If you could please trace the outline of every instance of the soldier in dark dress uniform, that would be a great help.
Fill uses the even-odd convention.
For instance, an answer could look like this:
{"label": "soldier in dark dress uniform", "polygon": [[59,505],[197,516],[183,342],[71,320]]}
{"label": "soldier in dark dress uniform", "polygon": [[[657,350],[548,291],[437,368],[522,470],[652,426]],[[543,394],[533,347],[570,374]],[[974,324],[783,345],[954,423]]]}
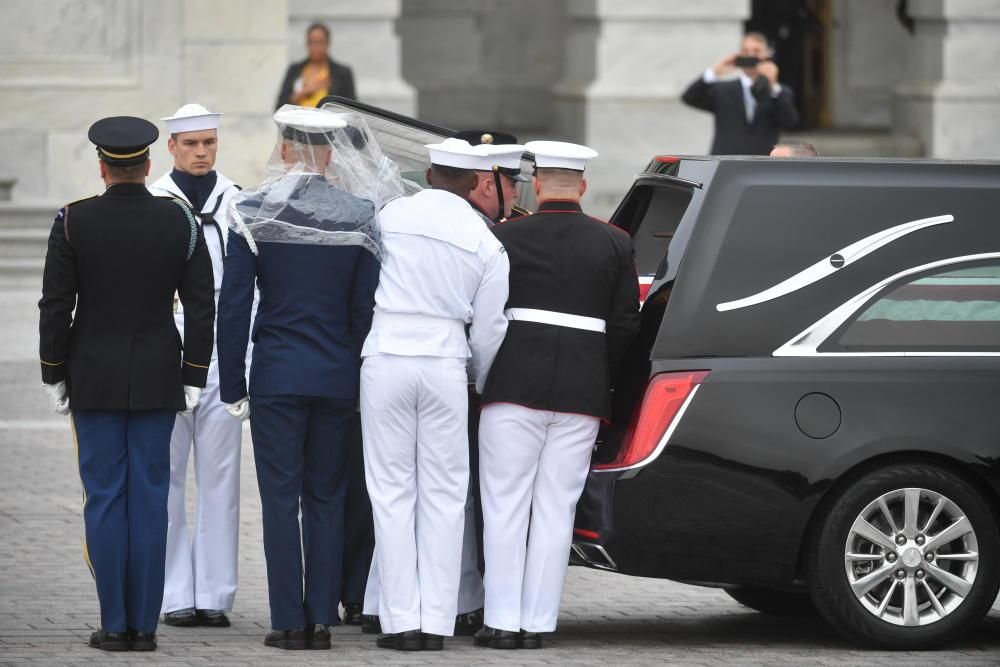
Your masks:
{"label": "soldier in dark dress uniform", "polygon": [[619,361],[639,327],[638,286],[631,239],[625,232],[584,214],[578,202],[586,189],[583,167],[597,153],[585,147],[557,142],[528,142],[526,149],[535,154],[538,212],[496,226],[493,231],[506,249],[510,262],[510,291],[505,312],[510,324],[484,388],[480,428],[480,481],[484,515],[485,583],[485,626],[476,636],[476,644],[493,648],[540,648],[540,633],[555,630],[572,537],[574,509],[585,482],[599,424],[610,417],[609,388]]}
{"label": "soldier in dark dress uniform", "polygon": [[[71,413],[84,493],[85,557],[97,584],[102,627],[91,636],[90,646],[106,650],[152,650],[163,593],[171,437],[176,412],[193,409],[205,384],[213,344],[214,294],[212,266],[201,230],[184,202],[152,196],[144,185],[150,167],[148,147],[159,135],[154,125],[136,117],[117,117],[100,120],[90,128],[89,138],[97,147],[105,193],[61,208],[50,233],[40,303],[40,355],[43,382],[57,412]],[[186,313],[184,353],[173,319],[174,292],[179,294]]]}

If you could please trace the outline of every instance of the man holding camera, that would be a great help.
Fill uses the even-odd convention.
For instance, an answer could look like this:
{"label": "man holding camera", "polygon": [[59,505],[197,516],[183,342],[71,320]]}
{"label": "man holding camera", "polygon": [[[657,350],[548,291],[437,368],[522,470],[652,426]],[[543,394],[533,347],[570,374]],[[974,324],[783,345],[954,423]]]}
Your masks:
{"label": "man holding camera", "polygon": [[[762,33],[750,32],[744,36],[739,52],[728,56],[713,67],[709,68],[687,88],[682,97],[683,102],[698,109],[712,112],[715,119],[715,132],[710,154],[721,155],[767,155],[778,140],[778,129],[790,129],[798,123],[799,117],[794,102],[793,90],[778,82],[779,71],[777,65],[771,60],[773,53],[767,38]],[[734,71],[738,72],[737,79],[721,80],[724,76]]]}

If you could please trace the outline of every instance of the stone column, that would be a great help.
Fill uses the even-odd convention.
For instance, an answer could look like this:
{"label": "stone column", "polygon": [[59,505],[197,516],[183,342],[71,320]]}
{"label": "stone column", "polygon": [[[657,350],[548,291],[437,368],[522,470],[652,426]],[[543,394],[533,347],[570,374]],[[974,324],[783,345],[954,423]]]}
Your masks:
{"label": "stone column", "polygon": [[904,83],[895,90],[893,110],[893,130],[898,133],[911,133],[919,137],[928,156],[942,158],[1000,158],[1000,85],[996,66],[1000,59],[1000,4],[992,0],[910,0],[908,10],[915,23],[915,34],[904,57],[907,67]]}
{"label": "stone column", "polygon": [[654,154],[705,154],[711,146],[712,116],[684,106],[679,98],[687,85],[703,72],[705,68],[738,49],[744,21],[749,15],[749,0],[721,0],[710,3],[693,3],[686,0],[567,0],[566,74],[556,89],[557,124],[553,129],[554,137],[591,145],[601,155],[587,171],[591,190],[584,202],[595,215],[608,215],[627,190],[634,176]]}
{"label": "stone column", "polygon": [[288,63],[305,58],[305,31],[310,24],[317,22],[323,23],[330,29],[332,38],[331,55],[334,59],[352,67],[359,101],[412,116],[415,110],[415,93],[412,87],[403,80],[401,68],[403,61],[397,25],[401,10],[401,0],[290,0],[287,43]]}

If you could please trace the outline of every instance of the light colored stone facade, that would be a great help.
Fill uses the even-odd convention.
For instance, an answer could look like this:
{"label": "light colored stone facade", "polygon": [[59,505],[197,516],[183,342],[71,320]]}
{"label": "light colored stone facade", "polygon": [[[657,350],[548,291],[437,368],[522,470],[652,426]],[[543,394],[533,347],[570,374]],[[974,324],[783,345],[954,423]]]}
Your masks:
{"label": "light colored stone facade", "polygon": [[[452,128],[491,127],[512,130],[524,140],[546,137],[585,142],[602,153],[590,172],[592,208],[606,215],[650,156],[657,153],[703,153],[711,140],[711,117],[680,104],[680,92],[701,70],[737,47],[750,0],[499,0],[156,0],[5,0],[0,32],[0,141],[0,181],[16,178],[14,202],[53,205],[100,191],[96,160],[85,130],[96,118],[126,113],[157,120],[187,102],[198,102],[223,113],[219,169],[246,185],[258,180],[275,138],[270,116],[286,65],[304,55],[304,28],[313,21],[325,22],[333,31],[332,55],[353,68],[360,99]],[[912,36],[897,21],[895,0],[831,0],[830,66],[831,117],[835,126],[895,133],[898,141],[934,157],[1000,157],[1000,4],[993,0],[912,0],[907,4],[916,26]],[[153,149],[154,175],[170,167],[164,138]]]}

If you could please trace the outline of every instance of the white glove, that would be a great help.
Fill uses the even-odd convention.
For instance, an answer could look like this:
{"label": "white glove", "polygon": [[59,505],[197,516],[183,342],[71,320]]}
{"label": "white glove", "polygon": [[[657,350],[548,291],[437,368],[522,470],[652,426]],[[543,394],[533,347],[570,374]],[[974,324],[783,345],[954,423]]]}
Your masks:
{"label": "white glove", "polygon": [[69,399],[67,393],[66,385],[65,381],[60,381],[54,384],[44,384],[43,388],[52,402],[54,411],[61,415],[66,415],[70,413]]}
{"label": "white glove", "polygon": [[248,397],[245,397],[233,404],[226,404],[225,407],[226,411],[232,416],[242,422],[248,419],[250,412],[250,406]]}
{"label": "white glove", "polygon": [[186,407],[182,414],[191,414],[193,410],[197,405],[203,390],[202,388],[184,385],[184,391]]}

